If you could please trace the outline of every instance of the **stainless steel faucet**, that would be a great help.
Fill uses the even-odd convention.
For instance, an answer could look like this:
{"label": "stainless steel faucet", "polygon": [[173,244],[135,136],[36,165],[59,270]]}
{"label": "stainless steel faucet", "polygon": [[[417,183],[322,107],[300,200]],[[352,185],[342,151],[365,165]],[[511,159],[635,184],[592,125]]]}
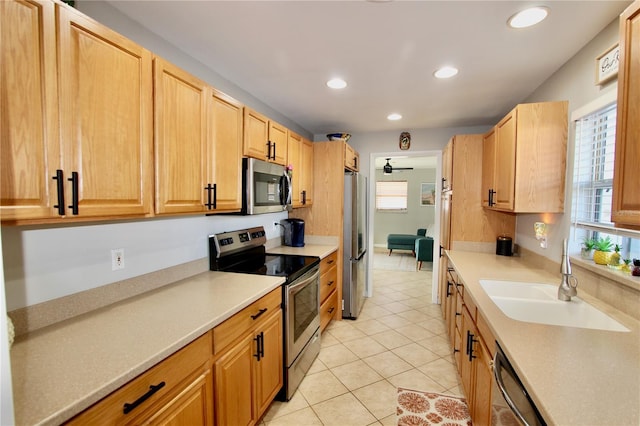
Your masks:
{"label": "stainless steel faucet", "polygon": [[577,292],[576,288],[578,283],[576,278],[572,276],[572,272],[568,252],[568,244],[567,239],[563,239],[563,249],[561,267],[562,278],[558,290],[558,299],[564,301],[570,301],[572,296],[577,296]]}

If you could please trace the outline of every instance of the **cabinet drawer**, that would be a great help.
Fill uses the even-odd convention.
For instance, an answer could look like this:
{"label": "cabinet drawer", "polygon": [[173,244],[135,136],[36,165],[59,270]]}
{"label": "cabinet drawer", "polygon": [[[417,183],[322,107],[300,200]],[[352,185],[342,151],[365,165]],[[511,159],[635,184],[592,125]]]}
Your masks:
{"label": "cabinet drawer", "polygon": [[468,293],[464,298],[464,303],[472,318],[475,323],[477,316],[477,307],[475,303]]}
{"label": "cabinet drawer", "polygon": [[320,273],[323,274],[328,271],[329,271],[329,269],[336,266],[337,264],[337,251],[335,251],[329,255],[321,260],[320,265]]}
{"label": "cabinet drawer", "polygon": [[213,329],[213,336],[214,340],[213,345],[214,353],[217,354],[223,349],[235,340],[246,333],[263,319],[269,316],[270,313],[279,309],[282,303],[282,290],[279,286],[278,288],[269,293],[242,310]]}
{"label": "cabinet drawer", "polygon": [[333,266],[331,269],[321,275],[320,280],[320,299],[321,303],[326,300],[330,293],[331,293],[336,289],[337,281],[337,267]]}
{"label": "cabinet drawer", "polygon": [[[212,336],[209,332],[156,365],[69,421],[68,424],[74,425],[93,424],[117,424],[138,423],[142,420],[141,416],[147,412],[143,417],[150,415],[149,409],[155,406],[160,401],[166,403],[167,398],[175,395],[188,384],[183,382],[199,370],[205,371],[211,358]],[[151,391],[151,386],[156,387],[164,383],[159,389],[125,415],[124,410],[125,404],[132,404]]]}
{"label": "cabinet drawer", "polygon": [[495,337],[483,316],[478,312],[476,320],[476,325],[478,329],[479,333],[487,348],[491,359],[495,354]]}
{"label": "cabinet drawer", "polygon": [[337,293],[335,290],[327,299],[321,306],[320,311],[320,328],[322,332],[330,322],[334,316],[338,307]]}
{"label": "cabinet drawer", "polygon": [[455,327],[458,331],[459,333],[462,329],[462,316],[464,308],[463,299],[460,295],[456,299],[455,318],[455,322],[456,326]]}

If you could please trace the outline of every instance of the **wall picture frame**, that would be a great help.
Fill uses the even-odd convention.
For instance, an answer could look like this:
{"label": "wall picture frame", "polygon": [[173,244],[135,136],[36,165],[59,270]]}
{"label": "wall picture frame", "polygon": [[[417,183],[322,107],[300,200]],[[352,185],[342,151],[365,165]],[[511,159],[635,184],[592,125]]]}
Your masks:
{"label": "wall picture frame", "polygon": [[603,53],[596,58],[596,85],[601,85],[610,81],[616,77],[618,73],[620,48],[618,42],[616,44]]}
{"label": "wall picture frame", "polygon": [[420,206],[435,206],[436,194],[436,188],[435,183],[421,183],[420,196]]}

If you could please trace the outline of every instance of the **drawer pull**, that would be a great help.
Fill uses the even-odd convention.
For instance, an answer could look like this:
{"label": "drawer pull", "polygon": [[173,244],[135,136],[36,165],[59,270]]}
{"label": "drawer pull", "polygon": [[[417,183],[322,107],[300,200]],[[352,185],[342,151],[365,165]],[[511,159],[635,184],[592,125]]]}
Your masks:
{"label": "drawer pull", "polygon": [[329,265],[333,263],[335,261],[332,259],[328,261],[327,260],[327,264],[329,264]]}
{"label": "drawer pull", "polygon": [[269,309],[266,308],[262,308],[264,309],[260,309],[257,314],[251,315],[251,317],[254,321],[255,320],[263,314]]}
{"label": "drawer pull", "polygon": [[150,385],[150,390],[132,403],[125,403],[123,409],[123,414],[127,414],[133,410],[149,398],[158,391],[165,386],[165,382],[163,381],[156,385]]}
{"label": "drawer pull", "polygon": [[335,307],[331,307],[328,311],[329,314],[333,313],[333,312],[335,309]]}
{"label": "drawer pull", "polygon": [[329,281],[327,285],[330,286],[334,284],[334,280],[330,280],[332,281]]}

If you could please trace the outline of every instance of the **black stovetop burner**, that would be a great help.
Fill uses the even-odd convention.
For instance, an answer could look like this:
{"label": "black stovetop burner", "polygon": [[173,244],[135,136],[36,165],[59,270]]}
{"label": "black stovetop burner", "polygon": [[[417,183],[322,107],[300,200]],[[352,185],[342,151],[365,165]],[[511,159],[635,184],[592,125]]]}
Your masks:
{"label": "black stovetop burner", "polygon": [[320,257],[284,254],[267,254],[264,245],[266,238],[263,227],[246,230],[236,231],[209,236],[210,260],[210,270],[285,277],[287,283],[292,282],[320,263]]}

